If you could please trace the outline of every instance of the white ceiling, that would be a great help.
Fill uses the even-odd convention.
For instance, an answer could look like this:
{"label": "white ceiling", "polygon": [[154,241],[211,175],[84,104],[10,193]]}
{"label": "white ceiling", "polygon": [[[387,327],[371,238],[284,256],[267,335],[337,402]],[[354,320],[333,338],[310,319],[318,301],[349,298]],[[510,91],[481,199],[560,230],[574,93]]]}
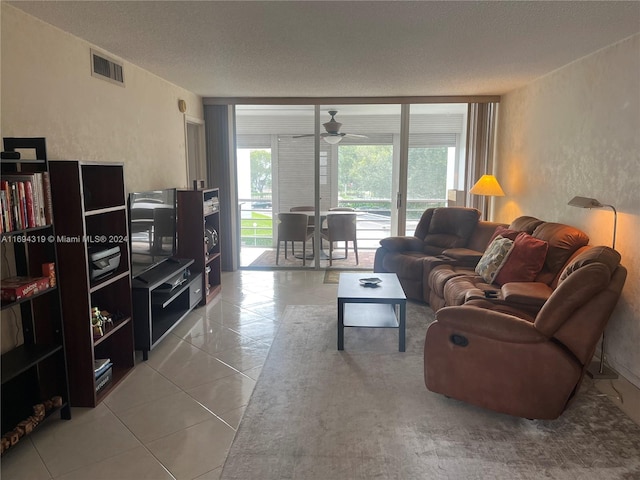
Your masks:
{"label": "white ceiling", "polygon": [[300,97],[498,95],[508,92],[588,54],[640,32],[640,1],[358,1],[342,2],[320,1],[227,1],[161,1],[21,1],[8,3],[203,97]]}

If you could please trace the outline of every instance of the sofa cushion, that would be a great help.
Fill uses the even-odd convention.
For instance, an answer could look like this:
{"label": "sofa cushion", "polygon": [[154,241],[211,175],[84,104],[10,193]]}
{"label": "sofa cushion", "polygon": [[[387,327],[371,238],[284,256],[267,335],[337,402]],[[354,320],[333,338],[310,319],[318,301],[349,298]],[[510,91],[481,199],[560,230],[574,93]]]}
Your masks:
{"label": "sofa cushion", "polygon": [[428,277],[428,288],[432,291],[440,298],[444,298],[444,290],[445,286],[450,279],[460,276],[470,276],[474,275],[473,269],[461,268],[451,265],[441,265],[432,269]]}
{"label": "sofa cushion", "polygon": [[475,268],[475,272],[482,277],[485,282],[492,283],[508,256],[510,251],[514,245],[514,241],[499,235],[494,239],[485,252]]}
{"label": "sofa cushion", "polygon": [[385,271],[396,273],[400,279],[407,279],[419,281],[422,281],[423,273],[423,263],[424,255],[417,252],[390,252],[382,259],[382,265]]}
{"label": "sofa cushion", "polygon": [[551,285],[554,281],[556,277],[560,275],[560,271],[571,256],[577,249],[588,244],[589,238],[585,233],[573,227],[563,224],[546,222],[539,225],[534,231],[532,235],[537,238],[548,242],[549,246],[546,258],[543,267],[535,280]]}
{"label": "sofa cushion", "polygon": [[520,216],[512,221],[508,228],[513,230],[520,231],[532,234],[536,228],[545,222],[534,217],[528,216]]}
{"label": "sofa cushion", "polygon": [[535,311],[539,310],[544,304],[553,292],[552,288],[544,283],[536,282],[510,282],[502,286],[501,291],[502,296],[506,303],[517,304],[529,307]]}
{"label": "sofa cushion", "polygon": [[422,251],[423,245],[423,241],[415,236],[399,236],[395,237],[388,237],[383,239],[379,242],[381,246],[385,248],[391,252],[412,251],[416,251],[418,252]]}
{"label": "sofa cushion", "polygon": [[470,208],[436,208],[433,212],[427,233],[424,239],[425,244],[433,247],[448,248],[454,248],[465,247],[478,222],[480,215],[478,210]]}
{"label": "sofa cushion", "polygon": [[470,275],[462,275],[454,277],[448,280],[444,286],[443,293],[443,297],[447,306],[452,306],[461,305],[472,299],[478,299],[485,298],[484,292],[488,290],[495,290],[495,286],[487,282],[479,275],[472,274]]}
{"label": "sofa cushion", "polygon": [[507,227],[506,224],[496,222],[480,221],[477,224],[475,229],[469,239],[465,248],[477,251],[481,254],[485,251],[490,242],[495,232],[495,229],[499,226]]}
{"label": "sofa cushion", "polygon": [[604,264],[609,270],[611,275],[620,263],[621,257],[619,253],[611,248],[604,246],[595,246],[588,249],[576,256],[570,264],[565,268],[560,277],[559,284],[565,280],[570,275],[578,269],[582,267],[596,262]]}
{"label": "sofa cushion", "polygon": [[516,237],[506,260],[495,277],[494,282],[500,285],[510,282],[532,282],[543,267],[548,249],[548,242],[535,238],[524,232],[520,232]]}
{"label": "sofa cushion", "polygon": [[507,238],[511,240],[515,240],[518,235],[522,232],[517,230],[502,226],[498,226],[495,230],[488,242],[487,247],[489,246],[498,235],[502,236],[503,238]]}

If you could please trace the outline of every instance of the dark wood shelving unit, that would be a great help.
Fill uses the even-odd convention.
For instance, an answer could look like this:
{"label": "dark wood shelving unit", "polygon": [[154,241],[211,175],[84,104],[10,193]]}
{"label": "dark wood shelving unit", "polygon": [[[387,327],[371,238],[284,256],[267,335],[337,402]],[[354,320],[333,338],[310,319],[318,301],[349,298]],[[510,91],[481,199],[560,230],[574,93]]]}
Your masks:
{"label": "dark wood shelving unit", "polygon": [[[69,383],[67,369],[64,328],[61,309],[60,289],[55,285],[30,296],[11,302],[2,302],[2,322],[18,321],[22,330],[23,342],[1,355],[1,425],[2,435],[13,431],[18,424],[34,414],[34,406],[51,400],[54,396],[63,398],[59,407],[47,409],[46,416],[59,412],[62,419],[71,419]],[[3,261],[11,259],[15,266],[15,272],[11,266],[10,276],[43,277],[42,264],[55,263],[56,277],[59,273],[59,264],[56,251],[56,232],[53,224],[1,233]],[[36,151],[46,159],[32,160],[1,160],[2,175],[48,172],[49,166],[44,149],[44,139],[4,138],[4,149],[12,152],[16,148],[31,148],[31,140],[36,140],[42,149]]]}
{"label": "dark wood shelving unit", "polygon": [[[221,290],[221,271],[220,228],[219,189],[178,190],[178,209],[177,248],[178,256],[195,259],[191,271],[202,274],[202,287],[203,293],[201,305],[207,305]],[[205,240],[208,236],[206,231],[215,232],[217,240],[216,245],[207,244]]]}
{"label": "dark wood shelving unit", "polygon": [[194,259],[170,258],[148,271],[134,278],[133,283],[133,304],[134,312],[135,348],[143,352],[143,359],[147,361],[149,352],[202,300],[202,280],[200,274],[191,270]]}
{"label": "dark wood shelving unit", "polygon": [[[69,240],[58,242],[59,276],[69,369],[71,405],[94,408],[134,367],[134,347],[127,207],[124,186],[124,169],[122,163],[102,163],[60,160],[50,162],[50,170],[54,212],[61,220],[57,228],[58,236]],[[119,264],[115,269],[94,278],[95,263],[91,261],[91,254],[119,246]],[[93,361],[108,357],[112,363],[112,381],[98,392]],[[94,336],[91,320],[92,306],[107,311],[113,316],[113,325],[105,324],[102,336]]]}

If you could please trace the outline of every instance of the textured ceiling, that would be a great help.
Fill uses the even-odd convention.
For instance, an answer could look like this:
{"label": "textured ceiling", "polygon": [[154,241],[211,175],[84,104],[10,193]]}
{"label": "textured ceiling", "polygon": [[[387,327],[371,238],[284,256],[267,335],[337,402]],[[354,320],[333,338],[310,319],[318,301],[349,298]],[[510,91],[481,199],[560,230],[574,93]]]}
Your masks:
{"label": "textured ceiling", "polygon": [[349,2],[307,1],[284,2],[150,1],[50,1],[40,2],[21,1],[8,3],[203,97],[237,96],[252,97],[494,95],[503,94],[597,50],[640,32],[640,2],[590,1],[462,1],[353,1]]}

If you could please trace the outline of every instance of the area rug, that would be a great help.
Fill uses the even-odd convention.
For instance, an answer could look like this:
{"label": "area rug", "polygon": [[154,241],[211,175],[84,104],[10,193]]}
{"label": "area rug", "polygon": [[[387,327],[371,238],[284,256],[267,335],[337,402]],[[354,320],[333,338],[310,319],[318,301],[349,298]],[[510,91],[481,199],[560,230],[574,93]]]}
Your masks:
{"label": "area rug", "polygon": [[[375,256],[375,250],[359,250],[359,264],[356,266],[355,255],[350,248],[347,259],[333,260],[332,268],[341,269],[347,268],[361,270],[372,270]],[[271,268],[276,267],[276,249],[265,251],[248,266],[250,268]],[[302,267],[302,260],[291,255],[290,250],[287,259],[284,258],[284,253],[282,249],[278,264],[279,267]],[[322,259],[319,265],[323,268],[330,268],[328,260]],[[312,267],[315,262],[311,259],[306,262],[306,267]],[[301,254],[301,249],[297,247],[296,253]],[[343,248],[341,252],[333,252],[344,254]]]}
{"label": "area rug", "polygon": [[407,352],[397,352],[397,331],[393,329],[346,329],[344,351],[336,351],[336,313],[325,306],[288,306],[220,476],[223,480],[274,479],[330,480],[335,479],[532,479],[640,479],[640,429],[606,397],[600,395],[591,380],[586,380],[576,399],[565,413],[556,421],[534,421],[493,413],[428,391],[423,384],[423,340],[427,325],[434,319],[428,307],[409,303],[407,322]]}

